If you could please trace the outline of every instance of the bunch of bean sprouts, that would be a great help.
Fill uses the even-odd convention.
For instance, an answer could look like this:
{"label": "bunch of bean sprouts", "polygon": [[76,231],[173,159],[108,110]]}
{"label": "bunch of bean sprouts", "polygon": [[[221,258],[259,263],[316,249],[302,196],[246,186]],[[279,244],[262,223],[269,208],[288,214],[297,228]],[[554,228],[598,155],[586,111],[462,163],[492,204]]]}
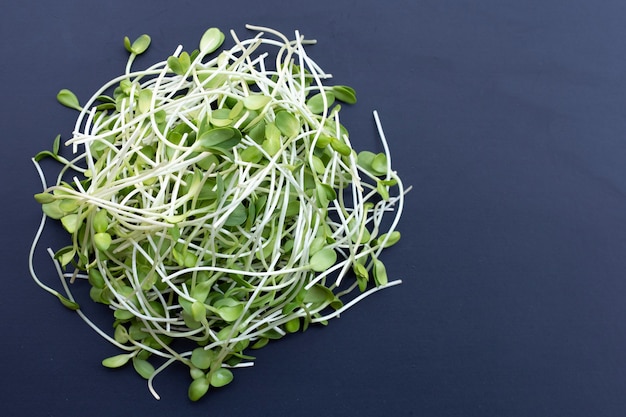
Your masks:
{"label": "bunch of bean sprouts", "polygon": [[[190,367],[189,397],[196,401],[212,387],[227,385],[233,378],[232,369],[253,364],[247,351],[317,323],[326,323],[368,295],[401,282],[389,281],[380,254],[401,237],[396,227],[402,212],[404,189],[401,180],[391,166],[391,158],[378,115],[374,114],[384,152],[354,152],[346,129],[339,121],[340,102],[352,104],[357,100],[351,87],[325,85],[330,77],[304,52],[307,41],[296,32],[294,41],[269,28],[247,26],[258,35],[242,41],[231,31],[234,47],[217,52],[225,37],[218,29],[209,29],[201,39],[199,48],[189,54],[180,47],[167,60],[140,71],[132,70],[133,59],[147,48],[151,40],[145,34],[134,42],[124,39],[130,56],[125,73],[102,86],[82,107],[70,90],[61,90],[58,100],[80,111],[72,137],[64,143],[72,149],[70,158],[59,153],[59,136],[52,151],[43,151],[33,159],[45,190],[35,196],[44,213],[29,256],[32,279],[80,315],[95,331],[124,352],[102,361],[106,367],[118,367],[131,362],[158,400],[152,379],[174,361]],[[48,218],[59,220],[71,237],[71,245],[50,253],[61,281],[62,292],[42,282],[34,271],[33,256]],[[113,313],[113,333],[101,329],[85,316],[71,291],[71,282],[78,279],[89,280],[91,300],[107,305]],[[48,155],[63,164],[52,186],[48,185],[39,161]]]}

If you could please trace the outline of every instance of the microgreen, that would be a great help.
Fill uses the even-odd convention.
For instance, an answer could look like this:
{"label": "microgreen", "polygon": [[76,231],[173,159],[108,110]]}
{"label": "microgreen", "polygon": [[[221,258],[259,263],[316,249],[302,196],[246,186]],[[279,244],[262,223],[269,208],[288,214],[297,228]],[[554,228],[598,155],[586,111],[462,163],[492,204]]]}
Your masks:
{"label": "microgreen", "polygon": [[102,360],[102,365],[109,368],[117,368],[122,366],[126,364],[134,355],[130,354],[119,354]]}
{"label": "microgreen", "polygon": [[58,293],[56,295],[57,297],[65,307],[71,310],[78,310],[79,308],[79,304],[75,302],[70,300],[62,295]]}
{"label": "microgreen", "polygon": [[330,248],[325,248],[320,250],[313,255],[310,260],[310,265],[312,270],[317,272],[321,272],[326,270],[335,264],[337,259],[337,255],[334,249]]}
{"label": "microgreen", "polygon": [[348,104],[355,104],[357,100],[355,91],[353,88],[346,86],[341,86],[337,85],[332,87],[331,90],[335,98]]}
{"label": "microgreen", "polygon": [[315,114],[320,114],[324,111],[328,109],[334,102],[335,98],[334,94],[330,91],[323,91],[325,92],[318,93],[309,98],[306,103],[310,111]]}
{"label": "microgreen", "polygon": [[225,368],[220,368],[215,371],[211,374],[210,385],[216,387],[222,387],[230,383],[233,379],[233,374],[229,369]]}
{"label": "microgreen", "polygon": [[204,54],[209,54],[213,52],[219,48],[222,44],[225,38],[225,34],[216,28],[209,28],[203,35],[199,43],[200,48],[200,52]]}
{"label": "microgreen", "polygon": [[182,52],[180,56],[176,57],[174,56],[170,56],[167,61],[168,65],[173,72],[178,75],[184,75],[188,71],[191,64],[190,55],[186,52]]}
{"label": "microgreen", "polygon": [[[234,369],[253,364],[247,352],[317,323],[324,324],[367,296],[401,281],[390,281],[380,253],[401,239],[397,227],[403,207],[405,189],[397,173],[391,169],[391,157],[377,113],[373,113],[384,152],[356,151],[340,118],[340,103],[355,104],[355,90],[344,85],[327,85],[330,78],[305,52],[305,41],[298,34],[292,42],[272,29],[248,26],[260,34],[242,41],[233,34],[235,45],[216,54],[226,37],[218,28],[206,30],[197,49],[189,53],[180,48],[169,57],[144,70],[131,70],[133,60],[150,46],[150,38],[144,34],[132,42],[125,36],[123,45],[130,54],[124,74],[103,85],[82,107],[72,91],[60,90],[58,102],[79,112],[73,136],[64,143],[74,154],[67,160],[57,135],[51,151],[42,151],[33,158],[44,189],[34,196],[44,213],[28,259],[31,275],[38,285],[58,298],[63,305],[78,312],[93,329],[124,352],[102,360],[104,367],[117,368],[130,363],[158,399],[151,382],[160,372],[175,361],[189,367],[188,397],[196,402],[212,388],[222,387],[233,381]],[[63,288],[63,294],[40,281],[32,266],[35,249],[47,220],[58,220],[70,236],[71,243],[51,254]],[[68,285],[82,278],[90,285],[89,297],[112,310],[112,330],[100,329],[83,314]],[[39,161],[49,156],[62,164],[54,185],[48,186]],[[260,44],[277,53],[256,52]]]}
{"label": "microgreen", "polygon": [[199,377],[201,378],[194,379],[190,385],[188,391],[188,396],[192,401],[196,401],[203,397],[207,392],[210,386],[210,382],[204,377]]}
{"label": "microgreen", "polygon": [[57,100],[63,105],[69,108],[71,108],[79,111],[83,110],[79,103],[79,101],[75,94],[71,91],[67,89],[63,89],[58,92],[57,96]]}
{"label": "microgreen", "polygon": [[137,55],[141,54],[147,50],[151,42],[151,38],[147,35],[143,34],[134,41],[132,43],[128,37],[124,37],[124,45],[127,51],[132,54]]}
{"label": "microgreen", "polygon": [[197,140],[201,150],[212,151],[228,151],[238,144],[242,138],[242,134],[239,129],[228,127],[217,127],[203,132],[199,135]]}
{"label": "microgreen", "polygon": [[149,361],[135,357],[132,357],[132,363],[134,368],[137,373],[145,379],[149,379],[155,372],[155,368]]}
{"label": "microgreen", "polygon": [[266,106],[271,100],[271,97],[264,95],[255,94],[247,96],[243,99],[243,103],[246,108],[250,110],[259,110]]}

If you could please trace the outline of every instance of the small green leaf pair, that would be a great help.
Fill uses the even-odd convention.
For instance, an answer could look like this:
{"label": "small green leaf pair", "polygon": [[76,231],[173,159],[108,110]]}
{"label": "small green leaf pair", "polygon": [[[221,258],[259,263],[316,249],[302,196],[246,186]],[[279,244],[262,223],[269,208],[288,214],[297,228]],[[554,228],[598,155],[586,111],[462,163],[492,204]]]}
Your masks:
{"label": "small green leaf pair", "polygon": [[194,379],[190,385],[188,391],[188,396],[190,400],[197,401],[206,394],[211,386],[218,388],[229,384],[233,379],[233,373],[228,369],[223,367],[211,372],[206,376],[202,376]]}
{"label": "small green leaf pair", "polygon": [[[363,264],[362,261],[356,261],[352,263],[353,272],[355,273],[360,291],[362,292],[366,290],[369,277],[369,273],[367,269]],[[372,265],[374,280],[376,286],[383,286],[388,284],[388,278],[385,266],[383,262],[376,258],[375,258]]]}
{"label": "small green leaf pair", "polygon": [[345,103],[350,104],[356,103],[356,94],[355,90],[347,86],[333,86],[328,90],[315,94],[308,99],[306,104],[310,111],[315,114],[321,114],[332,106],[336,99]]}
{"label": "small green leaf pair", "polygon": [[135,41],[131,43],[130,39],[126,36],[124,39],[124,46],[126,50],[130,53],[135,55],[139,55],[146,51],[151,43],[151,39],[149,35],[145,34],[139,36]]}
{"label": "small green leaf pair", "polygon": [[360,167],[369,172],[375,176],[385,176],[388,172],[388,165],[387,158],[384,153],[375,154],[369,151],[362,151],[358,153],[357,159],[357,163]]}
{"label": "small green leaf pair", "polygon": [[224,34],[217,28],[211,28],[205,32],[200,41],[200,51],[196,51],[190,55],[190,54],[184,51],[177,57],[171,55],[167,60],[168,67],[177,75],[185,75],[189,70],[191,65],[192,57],[195,58],[199,52],[204,55],[212,53],[220,47],[225,38]]}
{"label": "small green leaf pair", "polygon": [[136,372],[145,379],[148,379],[154,374],[155,370],[153,366],[147,360],[138,358],[137,355],[137,351],[129,353],[116,355],[111,357],[106,358],[102,361],[102,365],[108,368],[117,368],[121,367],[125,365],[132,359],[133,366]]}
{"label": "small green leaf pair", "polygon": [[190,67],[191,63],[190,55],[184,50],[178,57],[170,56],[167,60],[168,67],[177,75],[182,75],[186,74]]}
{"label": "small green leaf pair", "polygon": [[61,219],[68,215],[72,214],[76,212],[78,206],[76,200],[67,198],[56,198],[44,197],[40,196],[39,199],[44,199],[51,202],[42,203],[42,211],[49,217],[53,219]]}
{"label": "small green leaf pair", "polygon": [[[34,156],[34,161],[37,162],[41,161],[44,157],[50,157],[60,162],[65,163],[65,159],[59,156],[60,143],[61,135],[57,135],[53,142],[52,151],[46,151],[48,150],[41,151]],[[43,204],[52,201],[41,201],[37,199],[42,193],[35,195],[36,200]]]}

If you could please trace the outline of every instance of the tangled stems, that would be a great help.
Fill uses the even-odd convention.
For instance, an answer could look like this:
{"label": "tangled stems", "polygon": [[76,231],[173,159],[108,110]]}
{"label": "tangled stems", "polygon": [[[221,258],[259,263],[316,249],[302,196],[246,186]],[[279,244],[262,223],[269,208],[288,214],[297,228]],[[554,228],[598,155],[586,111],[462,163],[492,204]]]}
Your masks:
{"label": "tangled stems", "polygon": [[[316,323],[326,323],[368,295],[401,282],[389,282],[380,254],[401,238],[396,228],[403,208],[405,188],[391,165],[391,157],[378,115],[373,113],[384,151],[377,154],[367,151],[355,152],[339,117],[340,103],[356,103],[356,95],[350,87],[325,85],[330,77],[305,52],[306,41],[296,32],[294,41],[268,28],[247,26],[259,34],[242,41],[231,31],[234,46],[216,53],[224,41],[224,33],[210,28],[202,37],[199,48],[188,54],[179,47],[171,57],[142,71],[131,71],[133,60],[148,47],[151,39],[144,34],[133,43],[124,38],[130,57],[124,74],[101,87],[82,107],[69,89],[59,92],[59,102],[80,111],[72,136],[65,144],[73,148],[72,160],[59,155],[58,137],[52,151],[41,152],[33,159],[45,190],[35,196],[44,213],[30,253],[30,271],[37,284],[76,311],[93,329],[125,352],[102,361],[105,366],[115,368],[131,362],[157,399],[152,383],[155,376],[174,361],[190,367],[189,399],[198,400],[212,387],[221,387],[233,380],[232,368],[250,366],[253,360],[246,352]],[[71,237],[71,244],[51,254],[62,283],[64,294],[41,282],[33,268],[34,251],[48,218],[59,220]],[[114,316],[113,336],[98,328],[82,312],[67,283],[75,279],[89,280],[91,300],[109,306]],[[63,165],[52,186],[48,186],[38,160],[51,156]]]}

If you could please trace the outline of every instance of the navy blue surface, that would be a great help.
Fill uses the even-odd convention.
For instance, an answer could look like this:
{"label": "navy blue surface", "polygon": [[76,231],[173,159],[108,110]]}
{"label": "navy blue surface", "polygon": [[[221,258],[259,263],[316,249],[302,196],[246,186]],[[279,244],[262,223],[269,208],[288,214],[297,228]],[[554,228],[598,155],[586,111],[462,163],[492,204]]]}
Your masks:
{"label": "navy blue surface", "polygon": [[[427,1],[187,1],[41,1],[25,0],[4,5],[0,18],[0,113],[2,189],[2,282],[0,304],[1,415],[10,416],[206,416],[625,416],[626,406],[626,4],[622,1],[545,0]],[[49,146],[56,133],[69,134],[76,114],[55,103],[57,90],[69,87],[82,98],[123,70],[126,58],[121,39],[150,33],[154,44],[136,65],[147,65],[165,58],[180,44],[193,47],[205,29],[213,25],[245,35],[244,23],[267,25],[291,34],[296,29],[319,42],[308,51],[340,83],[355,86],[360,102],[343,113],[355,148],[371,149],[377,145],[371,111],[379,110],[390,143],[395,168],[412,187],[401,226],[404,240],[384,255],[389,274],[405,283],[375,295],[324,328],[289,337],[258,351],[256,367],[237,372],[234,383],[193,405],[186,399],[187,375],[183,369],[173,367],[155,380],[163,400],[156,402],[132,370],[110,371],[99,366],[102,358],[117,353],[73,314],[33,284],[26,268],[27,251],[39,218],[39,208],[31,197],[40,187],[29,157]],[[44,244],[54,246],[63,235],[52,231]],[[40,270],[50,267],[42,255],[37,262]]]}

